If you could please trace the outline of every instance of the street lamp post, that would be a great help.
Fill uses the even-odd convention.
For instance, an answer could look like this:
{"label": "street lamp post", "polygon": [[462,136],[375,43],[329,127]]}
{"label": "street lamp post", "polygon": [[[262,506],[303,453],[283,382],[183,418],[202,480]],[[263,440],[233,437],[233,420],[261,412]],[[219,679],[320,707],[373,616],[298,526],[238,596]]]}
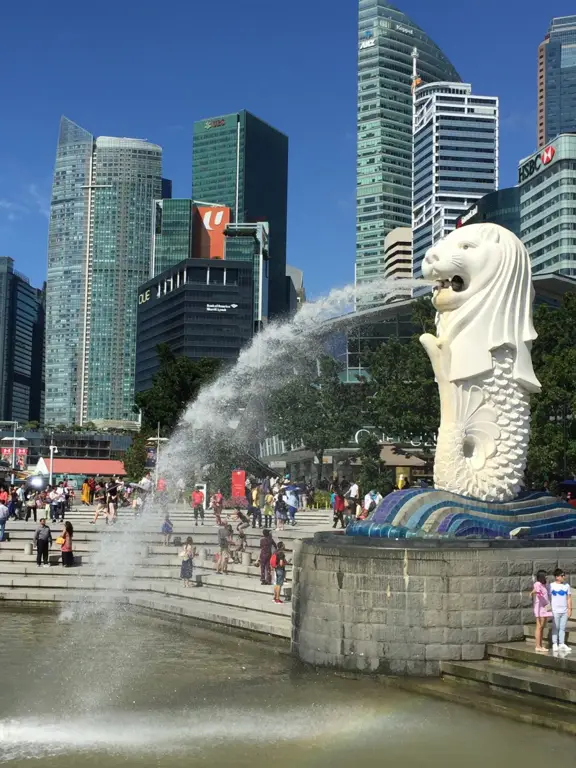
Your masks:
{"label": "street lamp post", "polygon": [[49,486],[52,486],[53,482],[53,470],[54,454],[58,452],[57,446],[53,444],[53,432],[51,438],[49,449],[50,455],[49,478]]}
{"label": "street lamp post", "polygon": [[160,422],[158,422],[157,427],[157,435],[152,437],[148,438],[148,442],[156,443],[157,450],[156,454],[155,471],[155,490],[157,489],[159,477],[159,470],[160,448],[161,443],[169,442],[167,438],[160,437]]}

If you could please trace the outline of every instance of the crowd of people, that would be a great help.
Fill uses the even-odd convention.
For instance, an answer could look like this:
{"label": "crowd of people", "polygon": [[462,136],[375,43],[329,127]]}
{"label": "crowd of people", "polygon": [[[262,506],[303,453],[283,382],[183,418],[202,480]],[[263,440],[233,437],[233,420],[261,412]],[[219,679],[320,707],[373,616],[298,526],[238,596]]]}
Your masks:
{"label": "crowd of people", "polygon": [[333,483],[331,493],[331,505],[333,512],[333,528],[337,528],[339,522],[342,529],[346,528],[353,520],[365,519],[375,510],[384,497],[377,491],[372,489],[362,497],[358,483],[354,481],[347,483]]}

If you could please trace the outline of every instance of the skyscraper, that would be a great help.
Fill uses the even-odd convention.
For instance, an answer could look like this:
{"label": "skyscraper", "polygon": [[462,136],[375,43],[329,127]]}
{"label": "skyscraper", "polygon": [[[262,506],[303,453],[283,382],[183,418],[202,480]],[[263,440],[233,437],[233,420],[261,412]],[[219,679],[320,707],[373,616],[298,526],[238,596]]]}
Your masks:
{"label": "skyscraper", "polygon": [[560,134],[576,132],[576,15],[552,18],[547,34],[538,49],[538,114],[537,118],[538,146],[540,149]]}
{"label": "skyscraper", "polygon": [[533,274],[548,273],[558,273],[576,278],[576,212],[573,204],[576,199],[576,135],[562,134],[544,148],[519,162],[518,184],[520,199],[520,235],[530,255]]}
{"label": "skyscraper", "polygon": [[195,200],[221,204],[230,207],[234,223],[268,221],[270,229],[269,299],[271,317],[286,312],[286,282],[287,191],[288,181],[288,137],[249,112],[243,111],[196,122],[194,126],[193,159],[193,196]]}
{"label": "skyscraper", "polygon": [[421,264],[427,250],[436,242],[456,227],[456,221],[474,202],[498,186],[498,98],[474,95],[469,84],[439,82],[417,87],[415,93],[413,192],[413,277],[421,277]]}
{"label": "skyscraper", "polygon": [[27,278],[14,270],[14,260],[9,257],[0,257],[0,419],[24,423],[43,420],[44,394],[44,290],[32,287]]}
{"label": "skyscraper", "polygon": [[96,138],[63,116],[61,121],[53,185],[49,234],[46,324],[46,420],[50,423],[82,423],[99,419],[122,421],[134,420],[133,405],[136,335],[137,294],[139,285],[148,278],[150,270],[153,201],[162,195],[161,148],[144,140],[107,137]]}
{"label": "skyscraper", "polygon": [[[384,252],[385,260],[384,277],[392,279],[409,279],[413,277],[412,268],[412,230],[408,227],[398,227],[388,233],[385,239]],[[393,293],[387,294],[387,301],[395,301],[404,298],[410,298],[412,294],[410,287],[398,287]]]}
{"label": "skyscraper", "polygon": [[359,9],[357,192],[357,231],[356,282],[361,283],[383,275],[385,268],[384,241],[386,235],[395,227],[412,225],[412,96],[411,92],[412,52],[415,45],[420,52],[419,75],[423,84],[441,80],[460,81],[460,77],[448,59],[426,34],[404,14],[383,0],[360,0]]}

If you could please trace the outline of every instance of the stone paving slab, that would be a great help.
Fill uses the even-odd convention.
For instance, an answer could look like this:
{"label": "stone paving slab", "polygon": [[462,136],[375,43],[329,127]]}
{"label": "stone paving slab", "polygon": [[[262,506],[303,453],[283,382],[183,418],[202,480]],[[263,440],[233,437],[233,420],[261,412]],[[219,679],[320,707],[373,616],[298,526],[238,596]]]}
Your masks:
{"label": "stone paving slab", "polygon": [[411,692],[430,696],[479,710],[491,714],[502,716],[515,721],[547,728],[560,732],[576,736],[576,709],[571,705],[563,705],[550,700],[543,701],[540,697],[525,693],[516,697],[509,692],[501,694],[492,690],[482,690],[476,687],[462,686],[460,683],[444,679],[428,680],[419,680],[412,678],[396,678],[393,684]]}
{"label": "stone paving slab", "polygon": [[497,662],[527,665],[533,665],[561,675],[567,674],[576,676],[576,658],[573,658],[575,651],[570,654],[553,654],[551,650],[546,654],[536,652],[534,646],[529,644],[525,641],[489,644],[487,650],[488,657]]}
{"label": "stone paving slab", "polygon": [[441,670],[443,675],[483,683],[489,686],[496,686],[500,688],[508,688],[567,703],[576,704],[576,678],[567,675],[560,679],[553,673],[537,668],[522,668],[499,664],[495,664],[488,660],[468,662],[453,662],[445,661],[441,662]]}

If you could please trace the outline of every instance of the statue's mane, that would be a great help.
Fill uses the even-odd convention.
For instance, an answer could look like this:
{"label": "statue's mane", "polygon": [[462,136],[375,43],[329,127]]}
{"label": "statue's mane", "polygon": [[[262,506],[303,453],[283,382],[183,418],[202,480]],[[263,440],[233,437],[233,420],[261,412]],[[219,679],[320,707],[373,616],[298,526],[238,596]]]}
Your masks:
{"label": "statue's mane", "polygon": [[451,347],[449,379],[453,381],[468,379],[485,373],[493,369],[492,351],[503,346],[513,347],[516,352],[513,373],[514,379],[530,392],[540,391],[540,385],[534,373],[530,351],[532,342],[537,336],[532,321],[532,305],[534,294],[531,278],[531,266],[528,253],[522,242],[509,230],[494,224],[477,224],[466,226],[466,238],[498,251],[500,258],[492,276],[484,286],[458,309],[452,312],[440,313],[437,317],[438,336]]}

